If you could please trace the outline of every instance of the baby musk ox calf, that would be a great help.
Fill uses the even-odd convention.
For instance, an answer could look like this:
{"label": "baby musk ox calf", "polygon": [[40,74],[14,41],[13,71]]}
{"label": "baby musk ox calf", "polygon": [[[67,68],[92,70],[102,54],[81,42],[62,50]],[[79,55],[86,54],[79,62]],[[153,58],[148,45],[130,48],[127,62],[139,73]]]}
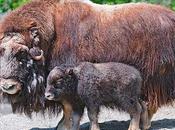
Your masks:
{"label": "baby musk ox calf", "polygon": [[[141,112],[144,107],[140,104],[139,97],[140,96],[142,79],[139,71],[132,67],[125,64],[111,62],[107,63],[95,64],[88,62],[83,62],[76,67],[71,68],[59,67],[55,67],[50,73],[47,80],[47,86],[45,95],[47,99],[59,101],[64,102],[72,102],[69,100],[74,100],[74,103],[77,103],[77,105],[83,105],[87,107],[89,119],[90,119],[91,125],[90,130],[99,130],[98,119],[99,107],[103,105],[107,107],[116,108],[124,111],[129,113],[132,119],[128,130],[139,130],[139,125]],[[80,97],[79,104],[78,104],[76,99],[73,97]],[[78,126],[74,129],[76,130],[79,129]],[[142,121],[144,122],[145,117]],[[81,108],[84,109],[84,107]]]}

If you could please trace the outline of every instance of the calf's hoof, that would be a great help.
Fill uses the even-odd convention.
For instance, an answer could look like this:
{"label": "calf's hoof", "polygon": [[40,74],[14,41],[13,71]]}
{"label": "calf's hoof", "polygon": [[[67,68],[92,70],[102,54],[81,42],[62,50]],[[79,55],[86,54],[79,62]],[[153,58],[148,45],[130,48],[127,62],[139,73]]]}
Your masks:
{"label": "calf's hoof", "polygon": [[127,130],[142,130],[139,128],[130,128]]}

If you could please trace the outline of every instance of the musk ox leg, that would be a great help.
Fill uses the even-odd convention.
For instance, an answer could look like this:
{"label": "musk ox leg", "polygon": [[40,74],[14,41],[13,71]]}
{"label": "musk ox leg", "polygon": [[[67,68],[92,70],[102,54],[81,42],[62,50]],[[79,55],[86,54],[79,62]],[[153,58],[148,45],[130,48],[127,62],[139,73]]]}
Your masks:
{"label": "musk ox leg", "polygon": [[91,107],[89,108],[88,109],[88,115],[90,122],[90,126],[89,130],[100,130],[98,122],[98,118],[99,108]]}
{"label": "musk ox leg", "polygon": [[131,120],[128,130],[140,130],[139,126],[140,122],[140,117],[142,109],[142,108],[139,102],[133,103],[133,106],[130,107],[129,113],[131,117]]}
{"label": "musk ox leg", "polygon": [[152,118],[155,113],[157,112],[157,108],[148,108],[148,117],[151,122],[151,120]]}
{"label": "musk ox leg", "polygon": [[148,117],[148,111],[146,103],[144,101],[140,101],[140,103],[142,107],[142,111],[141,115],[140,126],[142,130],[146,130],[150,128],[151,124],[151,122]]}

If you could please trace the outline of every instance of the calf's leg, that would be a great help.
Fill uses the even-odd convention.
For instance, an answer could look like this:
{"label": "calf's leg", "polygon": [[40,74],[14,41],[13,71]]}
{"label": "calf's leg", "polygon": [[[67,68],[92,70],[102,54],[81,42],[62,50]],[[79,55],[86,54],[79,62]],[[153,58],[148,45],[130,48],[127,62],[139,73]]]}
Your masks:
{"label": "calf's leg", "polygon": [[72,114],[72,121],[73,125],[72,126],[72,130],[79,130],[80,128],[80,121],[82,116],[84,112],[84,107],[81,107],[81,108],[74,110]]}
{"label": "calf's leg", "polygon": [[90,122],[90,129],[88,130],[100,130],[98,122],[98,118],[99,108],[97,107],[91,107],[87,108],[88,110],[88,115]]}
{"label": "calf's leg", "polygon": [[72,105],[67,102],[63,102],[62,105],[63,103],[63,117],[60,122],[59,122],[57,126],[57,130],[71,130],[72,128],[72,119],[71,118],[73,109],[72,111]]}
{"label": "calf's leg", "polygon": [[77,106],[77,104],[75,104],[65,101],[62,102],[63,108],[63,117],[57,126],[57,130],[79,130],[80,122],[82,116],[84,112],[84,106],[82,105]]}

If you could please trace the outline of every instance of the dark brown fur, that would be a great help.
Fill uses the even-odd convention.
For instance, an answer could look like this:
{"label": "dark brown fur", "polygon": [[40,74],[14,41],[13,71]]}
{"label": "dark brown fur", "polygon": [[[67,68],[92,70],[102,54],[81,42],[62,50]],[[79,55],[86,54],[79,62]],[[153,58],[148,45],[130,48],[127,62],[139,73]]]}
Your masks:
{"label": "dark brown fur", "polygon": [[154,112],[161,106],[172,102],[175,98],[175,71],[174,67],[175,55],[175,41],[174,37],[175,33],[175,12],[160,6],[147,4],[129,4],[122,7],[120,6],[106,11],[103,7],[93,7],[89,4],[77,1],[59,2],[55,0],[35,0],[8,14],[0,24],[0,37],[1,37],[8,32],[18,32],[25,36],[26,45],[30,48],[31,44],[28,31],[31,26],[36,26],[38,29],[40,37],[40,42],[39,47],[44,51],[45,57],[45,64],[44,68],[45,78],[47,75],[49,70],[58,65],[63,64],[75,64],[81,61],[99,62],[109,62],[109,61],[126,63],[135,66],[139,71],[140,69],[144,81],[142,89],[142,98],[149,103],[149,110]]}
{"label": "dark brown fur", "polygon": [[[111,63],[113,62],[108,63],[94,64],[88,62],[84,62],[74,68],[69,68],[55,67],[49,74],[47,79],[46,96],[49,100],[53,100],[62,102],[65,101],[70,102],[70,99],[75,101],[73,102],[79,105],[84,103],[87,108],[89,118],[91,122],[91,129],[94,130],[93,127],[99,128],[97,122],[98,118],[98,114],[100,110],[100,106],[104,106],[113,108],[117,108],[124,111],[129,113],[131,117],[135,120],[134,124],[131,123],[130,130],[138,130],[139,128],[140,117],[142,109],[141,108],[141,103],[140,105],[139,100],[141,89],[142,79],[139,72],[134,68],[130,66],[124,64],[118,63]],[[74,97],[79,97],[80,99],[78,100]],[[138,128],[134,129],[133,127]]]}

